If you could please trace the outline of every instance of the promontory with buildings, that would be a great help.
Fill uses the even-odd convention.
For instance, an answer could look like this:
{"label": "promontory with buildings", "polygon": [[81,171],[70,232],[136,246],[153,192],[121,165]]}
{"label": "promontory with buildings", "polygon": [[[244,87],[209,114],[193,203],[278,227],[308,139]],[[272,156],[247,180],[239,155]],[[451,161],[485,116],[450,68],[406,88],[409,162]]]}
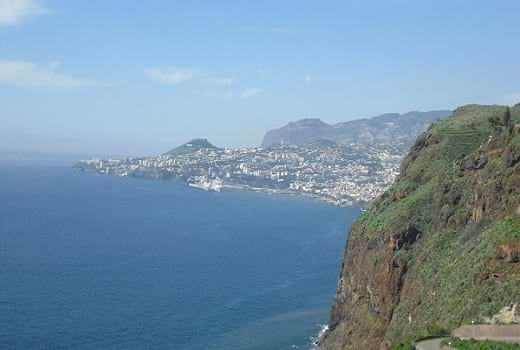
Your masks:
{"label": "promontory with buildings", "polygon": [[76,166],[81,169],[90,170],[109,175],[143,177],[182,181],[191,186],[214,191],[219,191],[226,188],[237,188],[307,195],[330,201],[340,205],[364,205],[378,196],[390,186],[399,172],[400,163],[417,134],[427,129],[433,121],[447,117],[451,111],[435,111],[431,112],[410,112],[406,114],[388,114],[368,119],[361,119],[333,125],[326,124],[318,119],[303,119],[267,133],[260,147],[228,148],[218,148],[205,139],[195,139],[159,156],[81,160]]}

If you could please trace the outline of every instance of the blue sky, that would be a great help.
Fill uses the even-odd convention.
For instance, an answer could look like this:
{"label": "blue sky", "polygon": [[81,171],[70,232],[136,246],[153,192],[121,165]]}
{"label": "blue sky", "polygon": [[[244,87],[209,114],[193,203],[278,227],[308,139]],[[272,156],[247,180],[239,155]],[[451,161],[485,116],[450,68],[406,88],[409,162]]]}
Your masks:
{"label": "blue sky", "polygon": [[309,1],[275,0],[271,1],[65,0],[0,0],[0,148],[71,152],[87,152],[111,154],[157,154],[195,137],[205,137],[217,145],[231,147],[259,144],[265,131],[299,118],[314,117],[333,123],[390,112],[452,108],[466,103],[509,104],[520,102],[520,0],[379,0]]}

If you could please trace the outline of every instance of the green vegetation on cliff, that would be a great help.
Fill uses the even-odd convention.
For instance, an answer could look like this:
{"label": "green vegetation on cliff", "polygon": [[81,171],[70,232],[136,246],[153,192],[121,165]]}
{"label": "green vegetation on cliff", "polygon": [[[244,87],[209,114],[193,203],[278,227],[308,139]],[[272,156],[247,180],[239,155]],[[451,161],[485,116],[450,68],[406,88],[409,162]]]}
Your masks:
{"label": "green vegetation on cliff", "polygon": [[436,123],[420,136],[402,164],[401,174],[394,185],[367,210],[351,228],[335,300],[331,313],[330,330],[321,343],[321,349],[389,349],[422,337],[445,334],[461,324],[480,321],[495,314],[506,305],[520,302],[520,107],[486,106],[469,105],[457,109],[451,118]]}

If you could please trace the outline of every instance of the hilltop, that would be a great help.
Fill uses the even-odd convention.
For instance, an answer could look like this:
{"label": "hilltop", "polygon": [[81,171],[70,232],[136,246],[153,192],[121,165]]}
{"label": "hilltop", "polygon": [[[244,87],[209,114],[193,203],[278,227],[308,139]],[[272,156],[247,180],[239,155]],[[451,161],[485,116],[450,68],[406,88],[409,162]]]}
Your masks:
{"label": "hilltop", "polygon": [[261,145],[264,147],[283,144],[293,144],[298,145],[310,143],[319,140],[332,140],[327,136],[332,125],[330,125],[322,121],[318,118],[307,118],[291,122],[285,126],[278,129],[270,130],[264,135]]}
{"label": "hilltop", "polygon": [[448,117],[453,112],[446,110],[423,112],[414,111],[403,114],[391,113],[364,119],[359,119],[337,124],[328,124],[316,118],[298,120],[280,128],[268,131],[263,138],[262,145],[265,147],[282,143],[299,145],[311,143],[320,140],[328,140],[339,144],[348,145],[395,145],[404,152],[408,150],[419,133],[424,131],[434,121]]}
{"label": "hilltop", "polygon": [[201,138],[196,138],[173,149],[165,153],[164,155],[169,155],[174,156],[190,154],[196,152],[201,149],[217,149],[219,148],[210,143],[207,139]]}
{"label": "hilltop", "polygon": [[463,324],[474,322],[488,322],[504,308],[520,300],[520,104],[514,107],[469,105],[455,109],[452,117],[434,124],[418,138],[401,165],[400,173],[394,184],[351,226],[329,322],[329,329],[319,343],[320,350],[357,349],[396,349],[418,338],[445,334]]}

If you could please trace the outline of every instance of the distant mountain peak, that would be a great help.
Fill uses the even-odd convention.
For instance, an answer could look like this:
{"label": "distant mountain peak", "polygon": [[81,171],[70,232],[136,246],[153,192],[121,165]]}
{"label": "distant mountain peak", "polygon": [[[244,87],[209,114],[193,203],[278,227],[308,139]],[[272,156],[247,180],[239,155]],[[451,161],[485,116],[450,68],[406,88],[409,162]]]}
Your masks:
{"label": "distant mountain peak", "polygon": [[326,126],[330,125],[322,121],[318,118],[304,118],[296,121],[290,122],[289,125],[300,126],[310,126],[308,127],[317,126]]}
{"label": "distant mountain peak", "polygon": [[204,148],[218,148],[212,144],[205,138],[195,138],[185,144],[186,146]]}
{"label": "distant mountain peak", "polygon": [[165,153],[165,155],[180,155],[192,153],[197,151],[201,149],[217,149],[219,148],[210,143],[207,139],[203,138],[195,138],[190,141],[183,144]]}

